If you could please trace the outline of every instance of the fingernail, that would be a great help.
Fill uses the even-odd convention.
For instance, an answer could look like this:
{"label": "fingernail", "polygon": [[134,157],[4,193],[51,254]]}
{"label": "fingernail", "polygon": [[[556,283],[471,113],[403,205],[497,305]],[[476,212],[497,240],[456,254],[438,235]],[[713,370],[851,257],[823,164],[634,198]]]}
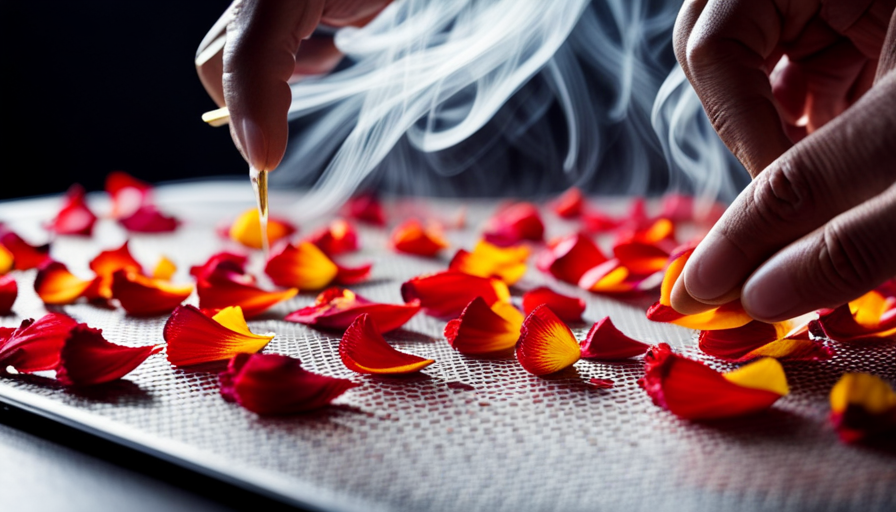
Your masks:
{"label": "fingernail", "polygon": [[701,301],[711,301],[719,298],[731,291],[746,277],[749,270],[748,262],[744,254],[732,243],[725,237],[711,232],[700,244],[687,262],[683,274],[687,291],[694,298]]}
{"label": "fingernail", "polygon": [[265,159],[267,151],[263,133],[257,124],[247,117],[244,117],[240,123],[241,129],[238,135],[242,146],[249,164],[259,170],[264,170],[266,164]]}
{"label": "fingernail", "polygon": [[784,320],[797,316],[801,301],[800,297],[793,283],[792,277],[786,267],[771,259],[767,264],[763,265],[748,281],[745,286],[741,298],[742,304],[747,312],[756,319],[771,322]]}

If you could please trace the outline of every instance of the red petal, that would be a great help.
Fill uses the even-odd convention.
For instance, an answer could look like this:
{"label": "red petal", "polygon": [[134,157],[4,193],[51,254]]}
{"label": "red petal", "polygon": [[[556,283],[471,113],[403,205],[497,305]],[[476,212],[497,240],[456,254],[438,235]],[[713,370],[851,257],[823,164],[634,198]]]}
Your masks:
{"label": "red petal", "polygon": [[186,366],[228,359],[240,353],[252,353],[260,351],[274,336],[273,334],[261,335],[252,333],[247,329],[234,330],[207,316],[193,306],[188,305],[177,307],[167,321],[163,330],[163,336],[167,343],[167,359],[176,366]]}
{"label": "red petal", "polygon": [[509,301],[510,295],[507,287],[501,280],[479,277],[451,270],[413,278],[402,284],[401,290],[402,296],[407,304],[417,299],[426,314],[439,318],[452,318],[458,316],[470,301],[477,297],[482,297],[486,304],[491,305],[500,300]]}
{"label": "red petal", "polygon": [[525,240],[542,241],[544,234],[544,225],[537,208],[531,203],[521,202],[509,206],[496,213],[490,220],[484,236],[487,241],[498,246],[505,246],[517,244]]}
{"label": "red petal", "polygon": [[347,368],[358,373],[369,374],[403,374],[416,372],[435,362],[434,360],[400,352],[395,349],[387,343],[380,333],[380,329],[367,314],[362,314],[351,324],[342,337],[339,347],[340,357]]}
{"label": "red petal", "polygon": [[152,190],[152,186],[148,183],[137,179],[122,171],[114,171],[107,175],[105,184],[105,188],[112,198],[112,217],[117,218],[127,217],[131,215],[150,200]]}
{"label": "red petal", "polygon": [[568,219],[577,217],[581,214],[584,202],[582,192],[576,187],[572,187],[560,196],[553,205],[553,209],[560,217]]}
{"label": "red petal", "polygon": [[355,267],[347,267],[337,264],[337,274],[334,280],[336,283],[344,285],[351,285],[366,281],[369,277],[371,272],[372,264],[366,264]]}
{"label": "red petal", "polygon": [[349,216],[360,221],[379,226],[386,226],[386,221],[383,209],[376,195],[372,193],[364,193],[350,199],[347,204],[348,212]]}
{"label": "red petal", "polygon": [[594,234],[603,234],[614,230],[618,228],[622,221],[618,219],[611,217],[601,211],[593,210],[583,212],[582,219],[586,232]]}
{"label": "red petal", "polygon": [[265,272],[276,285],[284,287],[295,287],[301,289],[318,290],[326,287],[332,283],[339,273],[339,267],[319,249],[314,245],[308,242],[302,242],[297,245],[288,244],[279,252],[273,255],[268,261],[265,268]]}
{"label": "red petal", "polygon": [[0,276],[0,316],[12,315],[11,309],[14,304],[17,297],[18,287],[15,278],[10,275],[6,276]]}
{"label": "red petal", "polygon": [[153,204],[145,204],[138,209],[131,215],[127,217],[119,219],[119,223],[126,229],[131,232],[151,233],[170,232],[175,230],[180,223],[178,219],[163,214]]}
{"label": "red petal", "polygon": [[581,344],[581,358],[608,360],[620,360],[632,358],[644,354],[651,346],[633,339],[620,332],[608,317],[605,318],[594,324]]}
{"label": "red petal", "polygon": [[332,256],[355,251],[359,249],[357,234],[353,226],[349,222],[342,219],[336,219],[328,225],[313,233],[307,240],[315,245],[328,256]]}
{"label": "red petal", "polygon": [[584,300],[559,294],[547,287],[540,287],[524,293],[522,300],[523,312],[527,315],[540,305],[545,304],[562,320],[566,322],[579,322],[582,320],[581,315],[585,312],[586,304]]}
{"label": "red petal", "polygon": [[97,293],[102,297],[107,298],[111,298],[112,294],[111,288],[112,280],[112,276],[116,271],[123,270],[138,273],[142,273],[142,267],[138,261],[133,257],[129,250],[128,242],[126,241],[122,246],[114,250],[106,250],[99,253],[89,264],[91,270],[96,274],[99,280]]}
{"label": "red petal", "polygon": [[884,337],[892,337],[896,332],[896,315],[879,316],[879,320],[876,324],[861,324],[856,319],[856,313],[851,310],[850,304],[846,304],[820,314],[818,324],[823,331],[825,337],[833,340],[842,342]]}
{"label": "red petal", "polygon": [[124,270],[120,270],[114,273],[111,287],[112,297],[118,300],[125,311],[134,316],[152,316],[170,313],[188,297],[193,291],[193,285],[175,285],[167,281],[151,278],[132,272]]}
{"label": "red petal", "polygon": [[609,389],[614,387],[614,381],[609,379],[592,378],[589,381],[595,388],[600,389]]}
{"label": "red petal", "polygon": [[85,294],[94,282],[94,280],[83,280],[69,272],[65,265],[59,262],[51,261],[41,266],[34,281],[34,288],[38,295],[45,304],[54,305],[70,304]]}
{"label": "red petal", "polygon": [[263,290],[253,285],[237,281],[229,277],[213,277],[197,282],[197,289],[199,300],[199,307],[208,310],[219,310],[231,306],[240,306],[247,318],[255,316],[268,309],[279,302],[290,299],[298,293],[298,289],[294,288],[280,291],[269,291]]}
{"label": "red petal", "polygon": [[697,199],[696,201],[693,197],[676,194],[671,194],[664,197],[660,216],[667,218],[675,222],[685,222],[690,221],[695,222],[701,225],[711,226],[721,217],[725,210],[725,206],[718,203]]}
{"label": "red petal", "polygon": [[660,247],[654,244],[637,241],[630,241],[616,244],[613,249],[615,257],[619,260],[620,264],[629,269],[632,273],[645,275],[652,274],[665,268],[669,255],[667,251]]}
{"label": "red petal", "polygon": [[91,328],[84,324],[79,324],[72,328],[62,348],[56,373],[56,377],[62,384],[72,386],[86,386],[99,384],[119,379],[132,371],[151,355],[161,351],[163,345],[136,347],[127,347],[109,343],[102,335],[102,330]]}
{"label": "red petal", "polygon": [[67,235],[83,235],[90,236],[97,218],[95,214],[87,207],[85,200],[85,191],[80,185],[76,184],[70,187],[66,195],[64,204],[57,215],[49,224],[48,228],[58,234]]}
{"label": "red petal", "polygon": [[342,330],[347,329],[361,314],[367,314],[382,333],[397,329],[403,325],[421,309],[418,302],[401,305],[374,303],[348,290],[337,288],[330,288],[319,295],[314,305],[303,308],[287,315],[285,320],[296,322],[321,328]]}
{"label": "red petal", "polygon": [[455,349],[464,354],[477,355],[492,353],[507,350],[515,346],[520,336],[521,324],[505,318],[493,311],[481,297],[476,297],[465,308],[459,317],[448,322],[444,330],[444,334],[449,344]]}
{"label": "red petal", "polygon": [[538,269],[550,273],[559,280],[572,284],[577,285],[581,277],[590,269],[606,261],[606,257],[592,240],[586,235],[578,233],[564,238],[547,252],[543,253],[537,263]]}
{"label": "red petal", "polygon": [[787,336],[775,325],[757,321],[753,321],[739,328],[707,331],[701,331],[699,338],[699,346],[703,352],[727,361],[736,362],[743,362],[765,356],[791,360],[818,360],[831,358],[832,352],[821,344],[806,337]]}
{"label": "red petal", "polygon": [[391,241],[392,245],[396,251],[411,254],[427,257],[433,257],[442,249],[447,248],[449,245],[436,231],[424,229],[422,225],[416,220],[411,219],[396,227],[391,236]]}
{"label": "red petal", "polygon": [[225,400],[236,402],[245,408],[260,415],[280,415],[306,412],[326,406],[346,391],[359,385],[348,380],[328,377],[304,370],[299,359],[276,354],[240,354],[232,359],[226,372],[220,374],[221,393]]}
{"label": "red petal", "polygon": [[203,265],[191,267],[190,274],[194,276],[197,281],[208,279],[212,274],[225,272],[229,272],[235,274],[244,274],[247,261],[247,256],[226,252],[220,252],[211,256]]}
{"label": "red petal", "polygon": [[0,237],[0,242],[13,256],[13,269],[18,270],[27,270],[38,267],[50,260],[49,253],[51,245],[47,244],[40,246],[32,246],[12,231],[4,231]]}
{"label": "red petal", "polygon": [[579,287],[595,293],[606,294],[625,294],[640,290],[639,285],[644,278],[632,275],[631,271],[620,263],[618,259],[612,258],[590,269],[583,274],[577,283]]}
{"label": "red petal", "polygon": [[570,329],[546,306],[542,304],[527,316],[522,326],[516,352],[517,358],[523,367],[529,372],[535,375],[547,375],[564,369],[572,365],[579,360],[581,354],[579,345]]}
{"label": "red petal", "polygon": [[0,333],[0,374],[9,366],[14,367],[18,372],[27,373],[55,369],[59,362],[59,355],[64,342],[70,331],[77,324],[75,320],[63,314],[55,313],[49,313],[36,321],[31,319],[24,320],[18,329],[8,329],[5,334]]}

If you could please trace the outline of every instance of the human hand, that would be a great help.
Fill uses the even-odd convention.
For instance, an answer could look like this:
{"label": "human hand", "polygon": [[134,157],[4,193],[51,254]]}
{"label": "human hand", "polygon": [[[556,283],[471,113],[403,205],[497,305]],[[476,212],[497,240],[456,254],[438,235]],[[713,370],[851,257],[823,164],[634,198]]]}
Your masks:
{"label": "human hand", "polygon": [[[776,321],[851,300],[896,274],[896,72],[896,0],[843,0],[792,2],[769,0],[693,0],[683,7],[675,28],[676,55],[704,105],[708,115],[723,140],[756,178],[741,194],[694,252],[672,292],[672,306],[681,313],[694,314],[740,297],[747,312],[759,320]],[[769,71],[784,54],[789,57],[773,74]]]}
{"label": "human hand", "polygon": [[292,97],[289,83],[304,76],[327,73],[335,67],[342,57],[331,38],[309,38],[320,23],[336,27],[366,24],[386,6],[391,0],[236,0],[228,8],[199,45],[196,60],[197,71],[206,90],[218,106],[228,106],[230,118],[230,131],[235,144],[249,164],[260,170],[272,170],[278,166],[284,155],[288,138],[287,116]]}

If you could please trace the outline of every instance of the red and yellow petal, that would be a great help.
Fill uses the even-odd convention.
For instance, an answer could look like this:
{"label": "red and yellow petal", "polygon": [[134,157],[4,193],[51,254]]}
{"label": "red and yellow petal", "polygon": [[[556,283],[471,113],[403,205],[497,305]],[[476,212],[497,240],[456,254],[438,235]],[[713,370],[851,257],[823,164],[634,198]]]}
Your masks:
{"label": "red and yellow petal", "polygon": [[701,331],[699,338],[699,346],[704,353],[731,362],[744,362],[763,357],[772,357],[776,359],[799,360],[818,360],[831,358],[832,351],[820,343],[809,338],[806,324],[797,325],[791,321],[772,324],[757,321],[753,321],[739,328],[707,331]]}
{"label": "red and yellow petal", "polygon": [[380,329],[367,314],[362,314],[351,324],[342,337],[339,346],[339,353],[343,363],[349,369],[358,373],[391,375],[417,372],[435,362],[431,359],[427,359],[398,351],[388,344],[380,333]]}
{"label": "red and yellow petal", "polygon": [[459,315],[473,298],[480,297],[489,305],[493,305],[496,301],[510,301],[510,294],[506,284],[501,280],[476,276],[450,270],[413,278],[402,284],[401,290],[402,296],[407,304],[417,300],[426,314],[439,318],[453,318]]}
{"label": "red and yellow petal", "polygon": [[526,261],[530,253],[528,248],[524,246],[499,247],[482,240],[477,243],[471,253],[462,249],[457,252],[449,264],[449,269],[482,277],[494,277],[500,279],[510,286],[521,280],[527,269]]}
{"label": "red and yellow petal", "polygon": [[167,343],[167,356],[169,361],[176,366],[186,366],[229,359],[239,353],[255,353],[265,347],[275,335],[271,333],[261,335],[252,333],[247,326],[242,311],[238,306],[224,308],[213,317],[209,317],[193,306],[178,306],[167,321],[163,330],[163,336]]}
{"label": "red and yellow petal", "polygon": [[559,216],[566,219],[570,219],[575,218],[581,215],[584,203],[584,199],[581,190],[576,187],[572,187],[565,192],[554,202],[553,207],[554,212]]}
{"label": "red and yellow petal", "polygon": [[543,304],[547,305],[560,319],[566,322],[580,322],[586,307],[585,301],[579,298],[566,296],[553,291],[547,287],[538,287],[523,294],[522,301],[523,312],[528,315],[537,307]]}
{"label": "red and yellow petal", "polygon": [[8,275],[4,276],[0,276],[0,316],[6,316],[12,314],[12,307],[16,300],[18,293],[18,287],[14,276]]}
{"label": "red and yellow petal", "polygon": [[449,247],[449,243],[442,237],[438,230],[430,229],[425,229],[419,221],[411,219],[405,222],[395,228],[392,233],[391,238],[392,247],[399,252],[417,255],[427,257],[433,257],[440,251],[445,248]]}
{"label": "red and yellow petal", "polygon": [[131,255],[129,248],[129,242],[126,241],[121,247],[113,250],[106,250],[99,253],[89,264],[90,268],[97,276],[98,280],[97,289],[97,293],[100,297],[108,299],[112,297],[111,287],[113,274],[120,270],[137,273],[142,273],[142,267],[138,261]]}
{"label": "red and yellow petal", "polygon": [[884,433],[896,430],[896,394],[891,385],[879,377],[865,373],[847,373],[842,376],[832,389],[830,395],[831,412],[830,419],[843,442],[854,443]]}
{"label": "red and yellow petal", "polygon": [[9,366],[14,367],[19,373],[29,373],[54,369],[58,364],[62,346],[70,331],[78,322],[67,315],[51,312],[37,320],[25,319],[17,329],[6,329],[7,333],[0,334],[0,374]]}
{"label": "red and yellow petal", "polygon": [[308,242],[302,242],[297,245],[287,244],[281,251],[270,258],[265,268],[265,272],[276,285],[284,287],[294,287],[305,290],[318,290],[324,288],[333,282],[339,273],[339,267],[316,246]]}
{"label": "red and yellow petal", "polygon": [[622,294],[640,291],[639,288],[640,279],[633,280],[630,270],[622,265],[618,259],[612,258],[590,269],[583,274],[577,283],[579,287],[594,293],[607,294]]}
{"label": "red and yellow petal", "polygon": [[484,236],[485,240],[495,245],[501,246],[516,245],[523,241],[542,241],[544,236],[544,225],[539,212],[536,206],[527,202],[520,202],[506,207],[498,211],[489,221]]}
{"label": "red and yellow petal", "polygon": [[166,257],[162,256],[157,263],[152,272],[151,277],[155,279],[170,280],[176,272],[177,268],[176,264]]}
{"label": "red and yellow petal", "polygon": [[112,297],[118,300],[123,309],[133,316],[150,316],[170,313],[188,297],[193,292],[193,285],[176,285],[165,280],[150,278],[132,271],[120,270],[114,273],[111,287]]}
{"label": "red and yellow petal", "polygon": [[247,318],[256,316],[278,303],[294,297],[298,292],[297,287],[278,291],[267,291],[251,284],[229,279],[211,279],[197,281],[197,291],[199,299],[199,307],[205,310],[219,310],[233,306],[239,306]]}
{"label": "red and yellow petal", "polygon": [[13,253],[0,243],[0,275],[6,274],[13,269],[14,265],[14,257]]}
{"label": "red and yellow petal", "polygon": [[152,190],[152,186],[148,183],[137,179],[122,171],[113,171],[107,175],[105,183],[105,190],[111,196],[112,202],[112,209],[111,216],[114,218],[123,218],[131,215],[150,200]]}
{"label": "red and yellow petal", "polygon": [[648,243],[641,241],[630,241],[616,244],[613,249],[615,258],[619,260],[621,266],[626,267],[631,273],[644,275],[651,274],[664,269],[669,257],[669,253],[664,249],[654,244]]}
{"label": "red and yellow petal", "polygon": [[399,328],[403,325],[421,309],[418,301],[407,304],[386,304],[374,303],[346,289],[336,288],[331,288],[318,295],[315,304],[293,312],[286,316],[285,320],[326,329],[346,330],[361,314],[367,314],[381,332],[387,332]]}
{"label": "red and yellow petal", "polygon": [[593,241],[587,235],[576,233],[562,239],[538,258],[537,267],[541,270],[549,273],[558,279],[571,284],[577,285],[581,277],[589,270],[605,262],[607,258]]}
{"label": "red and yellow petal", "polygon": [[82,186],[76,184],[71,186],[66,194],[65,201],[57,215],[47,226],[50,230],[62,235],[81,235],[90,236],[97,218],[95,214],[90,210],[85,201],[85,192]]}
{"label": "red and yellow petal", "polygon": [[102,335],[102,330],[91,328],[84,324],[78,324],[71,329],[62,347],[56,372],[56,377],[62,384],[70,386],[85,386],[101,384],[119,379],[132,371],[150,356],[161,351],[164,345],[133,347],[127,347],[110,343]]}
{"label": "red and yellow petal", "polygon": [[357,234],[352,224],[343,219],[336,219],[326,226],[313,233],[307,240],[315,245],[328,256],[332,256],[356,251],[359,247]]}
{"label": "red and yellow petal", "polygon": [[82,280],[70,272],[65,265],[60,262],[51,261],[41,266],[34,281],[34,288],[38,295],[45,304],[52,305],[62,305],[72,303],[84,295],[94,282],[94,279]]}
{"label": "red and yellow petal", "polygon": [[[242,213],[232,224],[228,233],[231,239],[247,247],[254,249],[261,249],[263,244],[261,231],[260,214],[257,208],[250,208]],[[268,241],[272,244],[291,235],[298,230],[295,225],[285,220],[272,217],[268,219],[267,228]]]}
{"label": "red and yellow petal", "polygon": [[[0,236],[0,243],[8,252],[12,254],[12,269],[17,270],[27,270],[39,267],[50,260],[49,252],[51,248],[49,244],[38,246],[34,246],[25,241],[17,234],[11,231],[4,231]],[[5,255],[1,258],[8,261]]]}
{"label": "red and yellow petal", "polygon": [[378,226],[386,226],[386,220],[383,208],[377,196],[372,193],[362,193],[350,199],[347,204],[347,212],[350,217],[360,221]]}
{"label": "red and yellow petal", "polygon": [[448,322],[444,330],[444,334],[449,344],[455,349],[464,354],[473,355],[478,355],[504,351],[513,348],[519,340],[523,317],[511,304],[504,302],[496,302],[492,308],[480,297],[476,297],[468,304],[459,317]]}
{"label": "red and yellow petal", "polygon": [[886,297],[879,292],[874,290],[847,304],[823,313],[819,316],[818,323],[827,338],[837,341],[852,341],[877,338],[887,338],[896,336],[896,301],[891,297]]}
{"label": "red and yellow petal", "polygon": [[131,232],[144,233],[158,233],[174,231],[179,226],[180,222],[177,218],[163,214],[154,204],[144,204],[129,216],[119,219],[118,222],[126,229]]}
{"label": "red and yellow petal", "polygon": [[582,358],[605,360],[620,360],[629,359],[646,353],[650,345],[633,339],[620,332],[611,321],[609,317],[605,317],[591,327],[585,339],[580,345]]}
{"label": "red and yellow petal", "polygon": [[[236,254],[224,251],[214,254],[202,265],[194,266],[190,267],[190,274],[195,277],[197,281],[207,280],[213,275],[224,273],[237,274],[245,274],[245,265],[249,259],[244,255]],[[250,276],[253,283],[255,279]]]}
{"label": "red and yellow petal", "polygon": [[538,307],[527,316],[521,327],[521,332],[516,351],[517,358],[525,370],[535,375],[547,375],[564,369],[572,365],[580,359],[581,355],[579,344],[572,332],[547,306],[543,305]]}

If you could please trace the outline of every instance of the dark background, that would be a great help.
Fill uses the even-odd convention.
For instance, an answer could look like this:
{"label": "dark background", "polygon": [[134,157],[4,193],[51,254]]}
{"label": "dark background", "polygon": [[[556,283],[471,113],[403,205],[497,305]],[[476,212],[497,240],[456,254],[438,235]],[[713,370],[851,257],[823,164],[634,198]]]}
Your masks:
{"label": "dark background", "polygon": [[200,120],[201,113],[216,107],[199,82],[193,62],[195,51],[204,35],[228,5],[230,0],[167,0],[148,2],[93,0],[87,2],[0,0],[0,98],[5,129],[0,142],[5,159],[0,199],[64,192],[75,181],[89,190],[102,190],[106,173],[119,169],[151,182],[206,176],[246,174],[244,161],[233,147],[227,128],[211,128]]}

